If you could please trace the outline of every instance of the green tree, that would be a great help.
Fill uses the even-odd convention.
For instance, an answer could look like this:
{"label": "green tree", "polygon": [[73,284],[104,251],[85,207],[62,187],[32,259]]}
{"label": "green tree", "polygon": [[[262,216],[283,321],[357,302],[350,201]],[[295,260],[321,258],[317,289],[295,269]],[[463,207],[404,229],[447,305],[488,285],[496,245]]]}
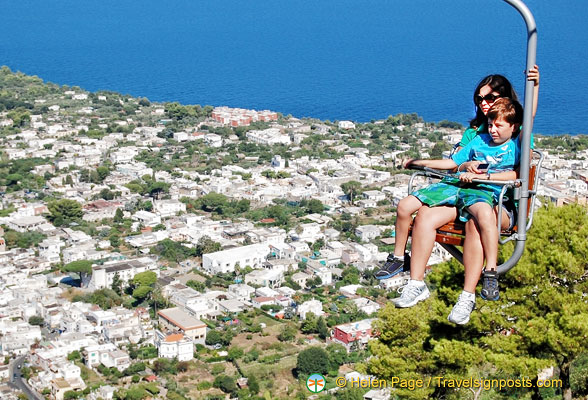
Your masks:
{"label": "green tree", "polygon": [[318,318],[316,328],[319,335],[319,338],[325,340],[329,335],[329,331],[327,327],[326,323],[323,317],[322,316]]}
{"label": "green tree", "polygon": [[117,208],[113,221],[115,223],[119,223],[123,222],[124,216],[123,210],[121,208]]}
{"label": "green tree", "polygon": [[348,361],[348,356],[347,349],[343,345],[336,343],[330,343],[325,349],[329,356],[329,360],[331,364],[331,370],[335,370]]}
{"label": "green tree", "polygon": [[147,298],[152,291],[153,291],[153,287],[147,286],[142,285],[137,287],[133,290],[132,295],[136,300],[140,302]]}
{"label": "green tree", "polygon": [[360,182],[356,181],[350,181],[345,183],[341,184],[341,188],[345,194],[349,197],[351,204],[354,204],[355,198],[357,194],[361,192],[362,186]]}
{"label": "green tree", "polygon": [[302,322],[301,324],[301,328],[300,328],[303,333],[313,333],[317,332],[317,318],[315,314],[311,312],[307,312],[309,313],[306,313],[305,318]]}
{"label": "green tree", "polygon": [[325,209],[323,204],[320,200],[316,199],[312,199],[308,201],[307,209],[309,213],[322,213]]}
{"label": "green tree", "polygon": [[293,324],[289,323],[282,327],[282,329],[279,335],[278,334],[278,339],[285,342],[292,341],[296,336],[297,330],[296,328]]}
{"label": "green tree", "polygon": [[210,329],[206,334],[205,343],[210,346],[213,345],[218,344],[222,342],[222,336],[220,332],[216,330]]}
{"label": "green tree", "polygon": [[575,397],[584,396],[588,396],[588,354],[583,354],[574,361],[571,366],[570,381],[570,386]]}
{"label": "green tree", "polygon": [[60,226],[68,223],[77,221],[81,219],[83,215],[82,207],[78,202],[74,200],[64,199],[54,201],[50,202],[47,206],[50,213],[50,217],[49,218],[55,225]]}
{"label": "green tree", "polygon": [[343,270],[342,275],[342,281],[345,285],[358,284],[359,284],[360,279],[360,275],[359,271],[356,267],[352,266],[348,266]]}
{"label": "green tree", "polygon": [[122,281],[118,272],[115,272],[112,283],[111,288],[116,294],[120,296],[122,293],[122,285],[123,281]]}
{"label": "green tree", "polygon": [[104,166],[99,166],[96,170],[98,177],[99,184],[100,182],[101,184],[110,173],[110,171],[108,167]]}
{"label": "green tree", "polygon": [[169,191],[170,184],[163,182],[154,181],[149,184],[148,191],[151,197],[155,199],[159,199],[160,195]]}
{"label": "green tree", "polygon": [[105,200],[113,200],[115,197],[115,193],[110,190],[106,188],[100,191],[98,195],[101,198]]}
{"label": "green tree", "polygon": [[110,244],[113,248],[117,248],[120,244],[120,236],[116,234],[114,234],[109,237]]}
{"label": "green tree", "polygon": [[44,323],[45,322],[43,318],[40,316],[34,315],[36,316],[31,316],[28,321],[29,324],[32,325],[42,326]]}
{"label": "green tree", "polygon": [[257,379],[254,375],[250,375],[248,378],[248,382],[247,384],[249,389],[252,394],[256,394],[258,393],[260,388],[259,383]]}
{"label": "green tree", "polygon": [[213,192],[212,192],[203,196],[199,199],[201,206],[204,211],[210,212],[214,212],[222,214],[224,209],[228,203],[228,199],[225,195]]}
{"label": "green tree", "polygon": [[322,347],[310,347],[300,352],[297,357],[296,371],[299,377],[305,378],[314,373],[318,373],[325,376],[329,370],[329,355]]}
{"label": "green tree", "polygon": [[237,391],[237,387],[234,379],[228,376],[224,375],[220,375],[215,378],[215,379],[213,383],[213,386],[222,390],[223,392],[228,393],[233,393]]}
{"label": "green tree", "polygon": [[202,293],[204,293],[206,289],[206,287],[204,283],[198,281],[192,280],[190,280],[186,282],[186,285],[191,288]]}
{"label": "green tree", "polygon": [[437,141],[433,147],[433,148],[430,155],[432,159],[442,159],[444,150],[445,151],[447,151],[451,150],[451,146],[449,143],[442,141]]}
{"label": "green tree", "polygon": [[80,352],[81,351],[75,350],[74,351],[68,354],[67,359],[70,361],[82,360],[82,356]]}
{"label": "green tree", "polygon": [[221,244],[217,242],[212,240],[209,236],[205,235],[200,238],[196,247],[196,255],[200,256],[204,254],[213,253],[221,250]]}
{"label": "green tree", "polygon": [[275,179],[277,176],[275,171],[273,170],[268,170],[270,169],[262,171],[261,175],[269,179]]}
{"label": "green tree", "polygon": [[64,266],[64,270],[67,272],[77,273],[79,276],[82,283],[86,282],[88,277],[92,275],[92,262],[87,260],[80,260],[74,261],[69,263]]}
{"label": "green tree", "polygon": [[230,361],[236,360],[240,358],[244,355],[244,353],[243,349],[237,346],[233,346],[229,348],[228,353],[227,359]]}
{"label": "green tree", "polygon": [[[373,327],[381,334],[377,340],[370,342],[370,350],[373,355],[368,364],[368,372],[387,380],[394,376],[404,379],[449,376],[459,379],[468,377],[502,379],[521,376],[536,379],[538,371],[550,366],[556,366],[563,384],[562,393],[565,400],[574,397],[571,384],[572,364],[578,357],[588,352],[588,307],[584,296],[588,289],[586,262],[588,255],[588,209],[575,205],[557,208],[539,209],[535,216],[533,228],[529,232],[525,253],[514,269],[501,278],[501,299],[496,302],[486,302],[473,313],[469,324],[464,328],[456,328],[445,319],[461,290],[463,282],[462,267],[455,261],[438,265],[429,277],[432,286],[437,287],[436,296],[410,309],[399,310],[389,305],[385,307]],[[454,396],[455,390],[441,387],[429,387],[410,391],[399,388],[397,396],[415,399],[448,396]],[[488,398],[531,397],[538,398],[548,395],[535,388],[492,390]],[[513,246],[509,244],[501,247],[501,259],[510,256]]]}
{"label": "green tree", "polygon": [[138,286],[151,286],[155,284],[157,280],[157,276],[155,272],[151,271],[144,271],[146,272],[139,273],[134,276],[132,280],[133,285]]}
{"label": "green tree", "polygon": [[356,387],[351,387],[343,390],[337,391],[336,396],[335,396],[337,400],[363,400],[364,392],[366,390]]}

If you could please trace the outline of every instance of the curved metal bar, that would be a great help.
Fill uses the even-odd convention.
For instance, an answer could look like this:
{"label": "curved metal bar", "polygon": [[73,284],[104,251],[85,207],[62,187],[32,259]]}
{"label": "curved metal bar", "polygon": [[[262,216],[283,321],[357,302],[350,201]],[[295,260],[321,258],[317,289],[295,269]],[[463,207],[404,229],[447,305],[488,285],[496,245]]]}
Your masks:
{"label": "curved metal bar", "polygon": [[[512,255],[508,260],[497,268],[499,274],[503,274],[509,271],[519,260],[523,256],[526,238],[527,212],[529,193],[528,187],[529,183],[530,149],[530,139],[532,128],[533,118],[532,114],[533,106],[533,99],[534,83],[530,81],[526,81],[524,97],[524,114],[522,135],[520,169],[521,191],[521,198],[519,202],[517,229],[517,237],[515,247]],[[530,70],[536,63],[537,39],[537,32],[535,20],[532,14],[526,5],[520,0],[503,0],[518,11],[525,21],[528,35],[527,40],[526,71]]]}
{"label": "curved metal bar", "polygon": [[535,208],[535,199],[537,194],[537,190],[540,185],[540,173],[543,161],[544,161],[544,154],[540,151],[533,149],[533,153],[539,155],[539,160],[537,163],[536,174],[535,179],[534,190],[530,191],[532,196],[531,207],[529,214],[529,220],[527,221],[526,232],[531,228],[533,220]]}

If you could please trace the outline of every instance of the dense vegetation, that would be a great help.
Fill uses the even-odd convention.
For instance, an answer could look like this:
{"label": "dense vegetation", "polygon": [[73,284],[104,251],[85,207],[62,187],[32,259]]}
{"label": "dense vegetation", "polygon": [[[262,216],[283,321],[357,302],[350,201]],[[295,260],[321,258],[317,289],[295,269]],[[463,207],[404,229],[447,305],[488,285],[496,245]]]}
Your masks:
{"label": "dense vegetation", "polygon": [[[457,379],[505,379],[528,378],[534,387],[493,389],[487,395],[494,399],[521,398],[554,398],[586,395],[586,354],[588,350],[588,301],[585,294],[588,290],[587,272],[588,246],[588,209],[577,206],[542,209],[537,213],[524,256],[514,269],[501,280],[502,293],[499,302],[478,301],[469,324],[459,328],[445,319],[462,288],[463,268],[454,261],[437,266],[428,279],[434,289],[432,298],[410,309],[400,310],[388,305],[381,313],[377,326],[381,333],[379,340],[371,343],[371,350],[374,356],[369,363],[369,371],[388,380],[395,376],[404,379],[426,379],[438,376]],[[399,389],[398,394],[403,398],[421,399],[428,398],[460,399],[471,398],[471,390],[432,385],[414,390]],[[539,371],[554,366],[556,373],[553,379],[561,379],[562,388],[538,388],[536,384]],[[502,256],[507,256],[512,247],[503,245]]]}

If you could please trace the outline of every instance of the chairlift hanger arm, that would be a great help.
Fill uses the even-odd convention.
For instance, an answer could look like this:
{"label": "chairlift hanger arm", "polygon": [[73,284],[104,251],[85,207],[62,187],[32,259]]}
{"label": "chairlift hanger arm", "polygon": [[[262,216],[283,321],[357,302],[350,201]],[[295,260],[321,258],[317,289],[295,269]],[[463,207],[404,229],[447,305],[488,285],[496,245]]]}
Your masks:
{"label": "chairlift hanger arm", "polygon": [[[530,140],[533,121],[534,97],[534,82],[526,80],[524,96],[524,107],[523,128],[521,140],[520,176],[521,186],[521,200],[519,203],[517,222],[518,229],[516,243],[515,247],[511,256],[507,261],[498,267],[498,273],[501,275],[509,271],[519,260],[523,256],[526,238],[527,212],[528,206],[527,201],[530,197],[529,188],[529,182],[530,161],[531,157]],[[536,63],[537,41],[537,31],[535,19],[529,9],[522,0],[503,0],[517,10],[524,20],[526,25],[527,33],[526,71],[530,70]]]}

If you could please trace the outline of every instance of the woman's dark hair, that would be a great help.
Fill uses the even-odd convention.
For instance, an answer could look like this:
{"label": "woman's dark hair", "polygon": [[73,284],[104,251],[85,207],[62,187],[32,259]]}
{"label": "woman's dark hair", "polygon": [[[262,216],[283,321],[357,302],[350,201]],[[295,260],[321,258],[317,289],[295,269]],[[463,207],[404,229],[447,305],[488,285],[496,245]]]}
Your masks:
{"label": "woman's dark hair", "polygon": [[482,124],[486,122],[487,118],[482,111],[475,97],[479,94],[481,88],[488,85],[492,88],[492,91],[498,92],[500,97],[506,97],[518,101],[518,97],[514,89],[508,79],[502,75],[494,74],[483,78],[477,86],[474,92],[473,99],[476,106],[476,115],[470,122],[470,127],[477,128]]}

